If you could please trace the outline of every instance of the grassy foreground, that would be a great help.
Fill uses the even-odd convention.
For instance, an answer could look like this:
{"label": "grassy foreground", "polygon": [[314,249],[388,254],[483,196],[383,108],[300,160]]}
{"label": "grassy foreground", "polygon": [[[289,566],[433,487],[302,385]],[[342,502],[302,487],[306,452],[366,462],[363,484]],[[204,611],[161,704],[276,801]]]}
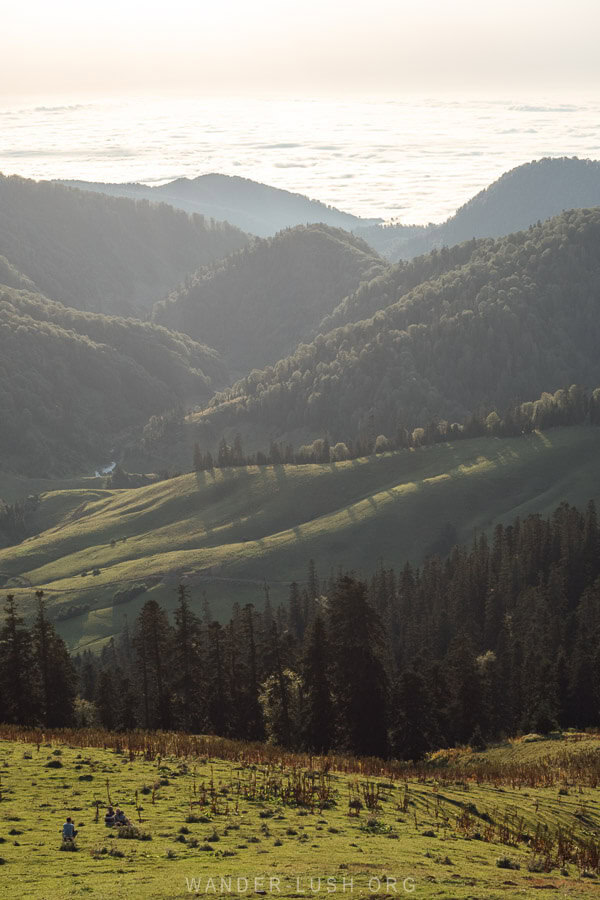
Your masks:
{"label": "grassy foreground", "polygon": [[[43,587],[51,607],[62,614],[59,629],[73,649],[97,645],[122,628],[125,613],[131,620],[150,595],[167,607],[175,603],[175,587],[182,578],[192,587],[193,602],[205,590],[216,616],[227,617],[234,602],[264,602],[263,583],[267,579],[274,602],[284,598],[291,580],[304,581],[308,562],[313,557],[322,576],[343,567],[368,575],[379,565],[401,566],[407,559],[418,562],[432,549],[444,553],[451,547],[438,544],[449,523],[456,542],[470,541],[475,531],[489,530],[494,524],[533,512],[550,513],[563,499],[583,506],[600,483],[600,428],[573,427],[512,439],[478,439],[326,465],[252,467],[191,474],[132,490],[104,490],[94,486],[44,492],[35,524],[38,535],[0,552],[0,590],[11,590],[26,604],[31,603],[34,589]],[[142,581],[148,592],[115,605],[114,593]]]}
{"label": "grassy foreground", "polygon": [[[451,754],[452,761],[437,758],[433,767],[403,772],[375,762],[333,761],[331,771],[323,761],[280,755],[270,749],[200,738],[91,735],[28,735],[29,741],[11,739],[11,728],[0,731],[0,845],[2,898],[49,898],[125,896],[147,900],[184,897],[196,894],[295,897],[320,895],[463,898],[538,897],[540,889],[558,890],[562,896],[582,897],[598,895],[598,860],[593,864],[591,849],[600,838],[600,791],[596,783],[599,737],[511,744],[487,754]],[[140,834],[124,840],[102,823],[107,797],[124,808]],[[70,813],[78,827],[77,852],[61,852],[60,826]],[[577,845],[578,862],[568,857]]]}

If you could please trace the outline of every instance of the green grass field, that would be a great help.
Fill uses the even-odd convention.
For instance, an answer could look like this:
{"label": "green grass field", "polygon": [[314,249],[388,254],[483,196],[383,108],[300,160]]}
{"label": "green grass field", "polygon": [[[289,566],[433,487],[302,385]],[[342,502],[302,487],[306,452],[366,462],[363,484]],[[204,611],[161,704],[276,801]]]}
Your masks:
{"label": "green grass field", "polygon": [[[562,500],[584,505],[591,495],[600,496],[600,429],[573,427],[512,439],[479,439],[327,465],[252,467],[192,474],[132,490],[103,490],[93,486],[44,493],[37,515],[38,535],[0,552],[0,589],[14,591],[29,610],[35,588],[43,588],[51,606],[66,611],[76,604],[86,604],[90,609],[58,623],[71,648],[95,647],[121,629],[125,613],[131,621],[146,597],[153,596],[168,607],[174,604],[176,584],[183,578],[191,586],[194,603],[205,590],[215,615],[226,618],[234,602],[263,604],[263,580],[268,582],[274,602],[284,598],[291,580],[304,581],[309,559],[314,559],[321,575],[347,568],[368,576],[378,565],[401,566],[407,560],[418,562],[434,547],[449,522],[458,541],[470,541],[475,533],[530,512],[550,513]],[[115,591],[138,582],[146,583],[148,592],[124,604],[112,605]]]}
{"label": "green grass field", "polygon": [[28,477],[0,470],[0,498],[7,503],[13,503],[32,494],[39,494],[50,491],[57,490],[79,489],[87,487],[102,486],[105,479],[101,476],[99,477],[87,475],[61,478],[44,478]]}
{"label": "green grass field", "polygon": [[[575,863],[558,859],[556,846],[547,858],[537,846],[562,831],[581,843],[600,837],[600,790],[555,774],[555,781],[548,787],[510,785],[510,778],[473,778],[466,764],[420,777],[391,777],[383,772],[377,778],[331,771],[322,804],[303,803],[285,789],[303,778],[291,756],[265,762],[215,757],[166,755],[150,759],[126,752],[127,739],[121,748],[86,747],[82,738],[76,747],[57,739],[39,744],[7,739],[6,728],[0,741],[0,880],[2,897],[50,900],[80,896],[103,898],[115,896],[161,900],[199,894],[286,897],[343,895],[361,898],[405,896],[467,900],[540,896],[540,890],[550,890],[566,897],[598,896],[598,874]],[[557,747],[573,755],[600,748],[598,736],[571,743],[564,740],[514,743],[490,752],[490,764],[499,762],[544,763]],[[108,796],[149,839],[122,839],[102,822]],[[61,852],[60,828],[66,816],[71,814],[78,829],[77,852]],[[357,814],[350,814],[349,800],[360,796],[364,801]],[[497,866],[506,857],[512,868]]]}

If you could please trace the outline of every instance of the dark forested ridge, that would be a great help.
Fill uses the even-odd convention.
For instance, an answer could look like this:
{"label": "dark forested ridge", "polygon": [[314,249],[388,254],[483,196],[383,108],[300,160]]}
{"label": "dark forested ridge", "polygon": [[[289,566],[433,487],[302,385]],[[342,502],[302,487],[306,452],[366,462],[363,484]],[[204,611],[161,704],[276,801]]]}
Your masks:
{"label": "dark forested ridge", "polygon": [[331,226],[351,230],[358,226],[366,226],[378,220],[366,220],[334,208],[300,194],[287,191],[240,177],[212,173],[199,176],[193,179],[181,178],[163,185],[152,187],[141,184],[110,184],[70,181],[65,183],[82,189],[106,194],[166,203],[190,213],[197,213],[218,220],[227,221],[246,232],[262,237],[269,237],[283,229],[309,223],[324,223]]}
{"label": "dark forested ridge", "polygon": [[[146,600],[135,623],[96,657],[88,652],[75,658],[81,699],[87,701],[86,714],[110,729],[153,728],[190,730],[253,740],[267,737],[285,747],[323,752],[336,748],[358,754],[418,759],[431,749],[470,742],[479,750],[486,741],[531,730],[546,733],[557,727],[599,727],[600,719],[599,671],[600,667],[600,533],[595,506],[591,502],[583,512],[563,503],[547,520],[536,514],[495,529],[492,540],[477,537],[470,547],[456,547],[445,561],[433,556],[419,569],[407,565],[400,571],[380,568],[366,584],[349,574],[322,578],[311,564],[304,585],[290,585],[288,602],[274,610],[267,599],[262,613],[251,604],[237,608],[226,626],[214,621],[207,604],[200,616],[193,609],[188,588],[181,586],[173,621],[155,600]],[[32,633],[17,620],[13,601],[9,597],[7,622],[0,634],[5,662],[0,671],[1,719],[32,724],[43,720],[43,712],[30,708],[34,694],[12,694],[4,687],[15,680],[10,651],[20,644],[39,657],[40,605]],[[61,665],[69,691],[68,666]]]}
{"label": "dark forested ridge", "polygon": [[487,188],[477,194],[444,223],[411,230],[408,226],[374,226],[357,230],[374,247],[392,260],[407,259],[428,252],[435,247],[450,246],[475,238],[498,237],[517,231],[569,209],[589,208],[600,205],[600,161],[564,157],[560,158],[546,158],[521,165],[505,173]]}
{"label": "dark forested ridge", "polygon": [[[597,348],[600,337],[600,209],[572,211],[503,239],[474,242],[467,261],[420,285],[367,320],[349,324],[318,337],[272,367],[253,373],[213,400],[212,421],[223,424],[247,421],[284,432],[302,425],[328,431],[332,439],[342,439],[366,426],[376,430],[394,423],[414,428],[438,417],[459,422],[477,409],[504,409],[514,403],[574,383],[592,386],[600,383],[600,359]],[[393,294],[395,279],[401,283],[406,269],[401,266],[380,280],[382,305]]]}
{"label": "dark forested ridge", "polygon": [[217,354],[186,336],[174,334],[159,326],[133,320],[88,313],[62,306],[40,295],[0,286],[0,454],[3,468],[33,476],[73,471],[107,457],[119,433],[143,422],[153,413],[158,413],[190,398],[210,397],[216,385],[226,382],[226,369]]}
{"label": "dark forested ridge", "polygon": [[121,315],[148,314],[153,304],[188,273],[243,246],[247,239],[239,230],[227,224],[215,224],[167,206],[110,197],[80,191],[56,184],[0,175],[0,254],[23,275],[32,280],[41,292],[55,300],[80,309]]}
{"label": "dark forested ridge", "polygon": [[267,240],[258,239],[249,246],[219,262],[201,269],[154,309],[154,320],[174,330],[181,331],[218,349],[234,371],[243,372],[272,363],[295,348],[299,342],[313,337],[322,319],[362,282],[371,280],[387,268],[381,259],[361,240],[344,231],[321,225],[310,225],[286,230]]}
{"label": "dark forested ridge", "polygon": [[472,198],[444,223],[428,225],[387,224],[354,216],[303,196],[238,177],[210,174],[193,179],[182,178],[156,188],[140,184],[108,184],[73,181],[64,183],[86,190],[112,195],[167,203],[177,208],[230,222],[243,230],[262,237],[272,236],[279,230],[301,224],[320,222],[354,232],[368,242],[376,251],[393,260],[408,259],[427,253],[435,247],[450,246],[475,238],[503,236],[570,209],[593,207],[600,204],[600,162],[575,158],[546,158],[514,167]]}

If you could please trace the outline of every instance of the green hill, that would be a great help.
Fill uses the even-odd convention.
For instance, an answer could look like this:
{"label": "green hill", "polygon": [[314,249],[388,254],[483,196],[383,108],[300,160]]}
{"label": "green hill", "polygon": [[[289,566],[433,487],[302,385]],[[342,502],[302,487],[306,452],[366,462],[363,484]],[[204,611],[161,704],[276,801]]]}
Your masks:
{"label": "green hill", "polygon": [[389,226],[376,225],[357,229],[358,233],[381,253],[392,260],[407,259],[426,253],[436,247],[451,246],[474,238],[497,237],[517,231],[569,209],[589,208],[600,205],[600,162],[584,159],[561,157],[536,160],[516,167],[506,173],[472,198],[444,223],[413,229],[405,225]]}
{"label": "green hill", "polygon": [[[302,425],[327,434],[334,441],[353,438],[360,429],[372,428],[389,436],[400,426],[415,428],[438,418],[460,422],[477,410],[500,409],[573,383],[589,386],[600,383],[600,359],[597,349],[600,338],[600,209],[571,211],[525,231],[504,238],[471,243],[441,255],[440,272],[403,294],[408,270],[402,265],[358,292],[358,305],[372,309],[379,297],[380,307],[371,317],[336,328],[263,371],[254,372],[214,399],[207,418],[220,427],[247,422],[283,435]],[[420,264],[435,273],[433,260]],[[445,257],[457,262],[447,269]]]}
{"label": "green hill", "polygon": [[189,397],[209,399],[215,387],[227,382],[227,372],[217,353],[185,336],[149,323],[74,310],[36,294],[0,286],[0,411],[2,422],[0,433],[0,468],[34,478],[55,474],[81,472],[85,467],[106,462],[121,434],[143,424],[150,416],[182,403]]}
{"label": "green hill", "polygon": [[263,583],[267,579],[274,602],[286,597],[289,582],[304,580],[309,558],[325,576],[332,567],[353,568],[368,576],[380,564],[400,566],[405,560],[419,561],[429,550],[448,550],[448,532],[457,541],[469,541],[474,532],[531,512],[550,512],[564,499],[582,505],[598,491],[600,468],[600,428],[573,427],[512,439],[478,439],[327,465],[256,467],[191,474],[133,490],[84,489],[43,493],[35,524],[41,533],[17,546],[0,551],[0,569],[4,590],[11,589],[28,605],[35,588],[44,588],[56,615],[61,615],[60,628],[73,646],[93,645],[121,629],[124,613],[132,617],[147,594],[128,601],[122,592],[141,582],[152,595],[167,605],[174,603],[176,584],[183,577],[191,584],[195,604],[204,589],[217,615],[227,616],[234,602],[264,602]]}
{"label": "green hill", "polygon": [[60,185],[0,175],[0,253],[44,294],[67,305],[86,310],[124,315],[148,314],[153,304],[188,273],[243,246],[248,238],[232,225],[208,223],[200,216],[190,216],[165,204],[160,205],[84,192]]}
{"label": "green hill", "polygon": [[285,230],[268,240],[257,240],[249,246],[219,262],[201,269],[165,300],[156,304],[153,319],[171,329],[183,332],[214,347],[223,355],[231,369],[244,374],[252,369],[272,363],[295,349],[300,341],[312,339],[322,319],[362,282],[368,282],[385,270],[386,266],[363,241],[344,231],[323,225],[311,225]]}

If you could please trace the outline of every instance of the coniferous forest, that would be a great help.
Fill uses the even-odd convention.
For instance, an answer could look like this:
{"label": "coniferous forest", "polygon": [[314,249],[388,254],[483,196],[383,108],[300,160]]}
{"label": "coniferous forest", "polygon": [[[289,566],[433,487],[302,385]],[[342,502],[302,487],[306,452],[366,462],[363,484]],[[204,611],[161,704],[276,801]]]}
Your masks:
{"label": "coniferous forest", "polygon": [[152,729],[203,732],[249,741],[266,740],[290,749],[321,753],[332,751],[415,760],[440,747],[470,743],[477,747],[523,731],[546,733],[557,728],[597,728],[600,724],[599,668],[600,664],[600,527],[593,501],[583,511],[564,503],[547,519],[535,515],[496,528],[491,540],[480,534],[470,546],[457,546],[446,559],[431,557],[421,566],[379,570],[366,582],[351,574],[319,573],[309,564],[305,586],[290,585],[288,602],[273,608],[268,595],[260,608],[251,604],[236,609],[228,623],[215,620],[206,602],[199,613],[188,588],[180,584],[174,615],[170,618],[158,602],[148,599],[137,618],[98,655],[86,651],[71,658],[47,616],[42,592],[37,597],[37,613],[31,628],[24,625],[12,596],[6,598],[6,622],[1,633],[0,715],[5,722],[48,725],[101,725],[110,730]]}

